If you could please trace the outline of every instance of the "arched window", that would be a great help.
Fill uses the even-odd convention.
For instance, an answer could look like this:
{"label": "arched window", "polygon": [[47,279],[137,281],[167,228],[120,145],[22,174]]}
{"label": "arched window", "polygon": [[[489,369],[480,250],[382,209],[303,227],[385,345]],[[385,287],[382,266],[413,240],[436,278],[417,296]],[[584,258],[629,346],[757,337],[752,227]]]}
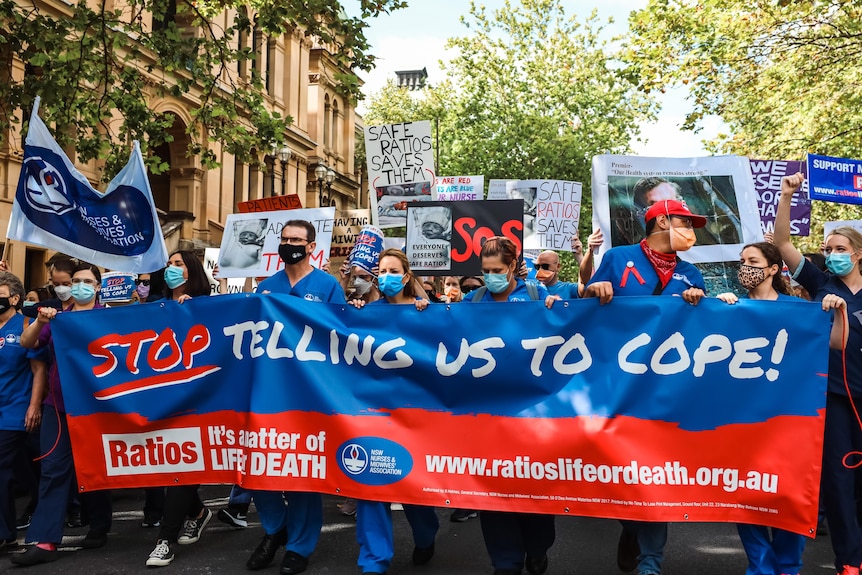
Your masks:
{"label": "arched window", "polygon": [[263,32],[259,25],[257,16],[255,18],[252,39],[252,44],[253,58],[251,62],[251,68],[253,79],[256,75],[259,79],[261,70],[265,70],[263,59],[263,53],[262,46],[264,37]]}
{"label": "arched window", "polygon": [[323,139],[322,143],[325,148],[329,148],[331,143],[331,108],[329,94],[325,95],[324,104],[323,131]]}
{"label": "arched window", "polygon": [[[237,25],[238,29],[237,42],[237,49],[241,51],[248,48],[248,32],[246,27],[246,23],[249,19],[247,9],[243,6],[237,16]],[[240,77],[244,79],[247,78],[248,70],[248,61],[239,59],[237,61],[237,71]]]}
{"label": "arched window", "polygon": [[337,153],[339,152],[340,138],[339,111],[338,103],[337,99],[333,98],[331,115],[332,119],[331,121],[332,131],[330,146],[331,149]]}

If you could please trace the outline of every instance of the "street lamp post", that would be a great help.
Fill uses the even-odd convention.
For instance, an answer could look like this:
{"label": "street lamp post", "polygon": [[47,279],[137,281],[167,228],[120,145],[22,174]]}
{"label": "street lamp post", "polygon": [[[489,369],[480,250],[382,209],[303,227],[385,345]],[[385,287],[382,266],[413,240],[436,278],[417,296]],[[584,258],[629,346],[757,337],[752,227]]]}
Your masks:
{"label": "street lamp post", "polygon": [[[321,163],[316,166],[314,172],[318,186],[319,197],[318,198],[318,204],[321,208],[329,205],[331,200],[331,187],[336,177],[336,172],[323,163]],[[326,187],[326,195],[324,195],[324,184]]]}
{"label": "street lamp post", "polygon": [[277,145],[274,141],[271,145],[270,158],[271,158],[270,175],[270,196],[275,196],[275,172],[276,160],[278,149]]}
{"label": "street lamp post", "polygon": [[281,164],[282,169],[281,176],[281,195],[285,195],[286,189],[286,171],[287,165],[292,155],[291,150],[287,146],[283,146],[279,151],[279,157]]}

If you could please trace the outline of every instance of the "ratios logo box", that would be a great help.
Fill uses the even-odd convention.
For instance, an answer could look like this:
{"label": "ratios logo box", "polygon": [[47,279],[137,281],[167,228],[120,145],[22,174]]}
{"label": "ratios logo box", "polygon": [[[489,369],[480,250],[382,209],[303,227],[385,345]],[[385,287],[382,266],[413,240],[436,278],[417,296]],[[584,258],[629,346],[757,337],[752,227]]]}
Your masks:
{"label": "ratios logo box", "polygon": [[102,441],[108,476],[205,471],[202,444],[200,427],[184,428],[168,429],[136,434],[102,434]]}

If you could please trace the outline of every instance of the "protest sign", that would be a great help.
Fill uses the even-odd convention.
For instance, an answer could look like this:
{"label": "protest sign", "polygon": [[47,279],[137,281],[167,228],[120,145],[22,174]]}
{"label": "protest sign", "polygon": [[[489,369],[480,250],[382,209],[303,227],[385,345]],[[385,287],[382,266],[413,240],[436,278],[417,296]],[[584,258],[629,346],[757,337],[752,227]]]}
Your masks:
{"label": "protest sign", "polygon": [[[761,228],[764,233],[774,231],[774,224],[781,188],[781,181],[784,176],[806,171],[805,162],[797,161],[758,160],[751,159],[750,164],[755,189],[758,199],[758,208],[760,216]],[[794,194],[791,206],[791,235],[800,236],[808,236],[810,232],[811,208],[811,202],[808,196],[808,180],[803,183],[801,190]]]}
{"label": "protest sign", "polygon": [[354,210],[337,210],[335,214],[330,252],[330,273],[336,275],[342,264],[349,259],[360,232],[372,222],[369,209],[356,209]]}
{"label": "protest sign", "polygon": [[436,188],[436,201],[471,201],[483,199],[484,191],[484,176],[455,176],[453,177],[444,177],[438,178]]}
{"label": "protest sign", "polygon": [[268,277],[285,267],[278,255],[281,231],[286,221],[303,220],[310,222],[316,229],[315,249],[309,257],[310,264],[319,269],[328,259],[333,228],[335,207],[288,210],[242,214],[231,214],[227,217],[218,260],[220,278]]}
{"label": "protest sign", "polygon": [[408,209],[406,252],[412,270],[433,275],[473,275],[481,273],[481,260],[479,256],[483,242],[490,237],[502,235],[511,239],[516,245],[520,254],[523,244],[522,202],[518,200],[502,200],[493,202],[484,201],[470,202],[430,202],[412,206]]}
{"label": "protest sign", "polygon": [[807,175],[809,182],[809,194],[812,199],[841,203],[856,204],[862,204],[862,161],[849,159],[807,154]]}
{"label": "protest sign", "polygon": [[39,100],[37,96],[31,116],[25,143],[24,157],[7,233],[7,238],[50,248],[102,267],[136,273],[148,273],[164,268],[168,256],[139,145],[135,140],[128,164],[109,182],[105,193],[95,190],[84,175],[80,173],[54,139],[38,114]]}
{"label": "protest sign", "polygon": [[491,179],[489,183],[487,198],[489,200],[502,200],[509,199],[507,192],[507,185],[511,182],[514,186],[515,180]]}
{"label": "protest sign", "polygon": [[691,263],[738,261],[740,252],[744,244],[762,240],[762,234],[756,195],[748,158],[734,156],[723,156],[696,158],[655,158],[628,156],[603,155],[593,157],[592,182],[594,228],[599,227],[604,235],[603,253],[612,246],[636,244],[645,236],[644,215],[651,204],[666,199],[684,200],[693,214],[706,216],[707,226],[696,230],[697,244],[689,250],[678,254],[681,258]]}
{"label": "protest sign", "polygon": [[579,221],[582,187],[581,183],[559,180],[490,180],[488,200],[509,199],[523,200],[524,247],[530,249],[571,251],[571,237],[577,234]]}
{"label": "protest sign", "polygon": [[824,223],[824,241],[836,228],[844,226],[850,227],[861,233],[862,233],[862,220],[851,220],[847,221],[833,221]]}
{"label": "protest sign", "polygon": [[314,491],[364,499],[461,508],[593,516],[652,521],[729,521],[774,526],[809,535],[816,529],[830,318],[816,302],[742,300],[732,307],[709,297],[694,308],[678,298],[662,298],[659,314],[655,297],[621,297],[602,307],[597,300],[574,300],[546,309],[541,302],[432,305],[420,313],[412,306],[388,306],[385,314],[341,305],[313,304],[285,294],[237,294],[188,301],[61,314],[52,324],[62,381],[78,481],[81,490],[209,483],[239,484],[250,489]]}
{"label": "protest sign", "polygon": [[381,228],[401,227],[406,225],[406,206],[417,201],[432,200],[432,186],[436,183],[430,121],[425,121],[369,126],[365,127],[365,141],[369,183],[371,188],[372,213],[377,219],[376,224]]}
{"label": "protest sign", "polygon": [[103,303],[124,302],[131,302],[136,287],[135,280],[137,275],[124,272],[106,272],[101,274],[101,290],[99,294],[99,301]]}
{"label": "protest sign", "polygon": [[302,208],[301,200],[297,194],[286,194],[288,195],[275,196],[242,202],[237,203],[237,211],[240,213],[248,213],[298,209]]}
{"label": "protest sign", "polygon": [[[222,289],[219,281],[214,277],[213,272],[218,262],[220,248],[205,248],[204,253],[204,268],[211,290],[211,295],[217,295],[222,293]],[[226,293],[242,293],[246,280],[243,278],[227,278]]]}
{"label": "protest sign", "polygon": [[383,233],[379,228],[369,225],[365,225],[362,229],[357,238],[349,257],[350,266],[356,266],[371,274],[375,274],[375,270],[378,266],[380,253],[384,250],[384,238]]}

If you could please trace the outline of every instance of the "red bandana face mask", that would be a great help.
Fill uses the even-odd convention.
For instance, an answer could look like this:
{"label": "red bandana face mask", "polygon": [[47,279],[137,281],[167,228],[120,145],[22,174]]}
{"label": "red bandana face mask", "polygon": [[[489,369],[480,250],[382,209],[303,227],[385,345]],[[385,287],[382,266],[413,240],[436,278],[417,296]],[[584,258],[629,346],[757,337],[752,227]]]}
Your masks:
{"label": "red bandana face mask", "polygon": [[642,250],[657,274],[663,289],[667,285],[674,273],[677,261],[675,253],[667,254],[653,250],[647,243],[646,239],[642,239],[640,243]]}

